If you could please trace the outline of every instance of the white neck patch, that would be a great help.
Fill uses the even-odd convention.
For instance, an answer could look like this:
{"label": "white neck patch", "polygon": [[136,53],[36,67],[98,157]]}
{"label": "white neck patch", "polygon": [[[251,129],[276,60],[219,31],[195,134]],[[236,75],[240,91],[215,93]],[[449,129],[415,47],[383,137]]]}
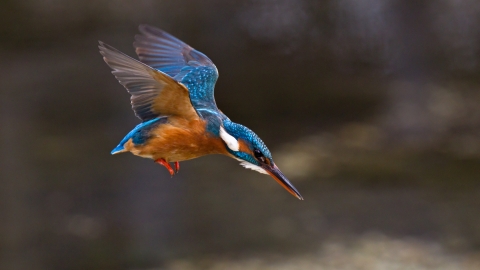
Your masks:
{"label": "white neck patch", "polygon": [[219,133],[221,138],[232,151],[239,151],[239,142],[231,135],[227,133],[223,127],[224,126],[220,126],[220,128]]}
{"label": "white neck patch", "polygon": [[267,171],[266,171],[262,168],[249,162],[236,158],[239,162],[240,160],[240,165],[248,169],[250,169],[258,172],[264,174],[268,174]]}

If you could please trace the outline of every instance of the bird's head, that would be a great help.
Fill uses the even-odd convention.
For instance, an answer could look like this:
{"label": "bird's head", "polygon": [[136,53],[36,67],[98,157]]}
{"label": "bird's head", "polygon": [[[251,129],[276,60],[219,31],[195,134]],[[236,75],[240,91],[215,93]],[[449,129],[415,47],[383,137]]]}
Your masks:
{"label": "bird's head", "polygon": [[223,141],[230,156],[240,161],[240,164],[246,168],[254,170],[264,174],[268,174],[290,193],[294,196],[303,201],[303,198],[294,186],[289,181],[274,163],[271,153],[263,142],[253,131],[242,125],[234,123],[229,120],[225,120],[220,128],[219,135]]}

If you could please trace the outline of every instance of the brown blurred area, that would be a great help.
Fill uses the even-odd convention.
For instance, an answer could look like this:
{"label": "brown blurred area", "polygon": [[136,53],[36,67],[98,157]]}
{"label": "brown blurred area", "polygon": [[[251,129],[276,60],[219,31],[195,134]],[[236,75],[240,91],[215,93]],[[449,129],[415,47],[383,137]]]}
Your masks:
{"label": "brown blurred area", "polygon": [[[0,269],[388,269],[480,269],[480,2],[473,0],[410,1],[390,0],[340,0],[158,1],[54,0],[24,1],[2,0],[0,6]],[[306,201],[297,201],[267,176],[239,167],[236,161],[215,155],[181,163],[181,171],[172,180],[165,169],[148,160],[126,154],[111,156],[110,151],[138,122],[130,108],[129,95],[115,79],[97,51],[97,39],[105,42],[134,57],[132,44],[138,25],[146,23],[162,28],[209,56],[220,70],[215,94],[218,105],[230,118],[251,128],[266,142],[279,166],[303,195]]]}

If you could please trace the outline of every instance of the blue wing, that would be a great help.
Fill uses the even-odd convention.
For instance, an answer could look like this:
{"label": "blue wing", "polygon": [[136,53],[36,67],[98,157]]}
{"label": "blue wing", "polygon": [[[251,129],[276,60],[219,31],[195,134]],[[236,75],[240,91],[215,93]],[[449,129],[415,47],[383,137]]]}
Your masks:
{"label": "blue wing", "polygon": [[208,57],[176,38],[166,32],[154,27],[142,24],[139,28],[141,34],[135,36],[134,46],[137,54],[142,62],[167,74],[187,87],[192,105],[201,116],[203,111],[220,114],[216,105],[214,97],[214,87],[218,77],[218,71],[214,64]]}

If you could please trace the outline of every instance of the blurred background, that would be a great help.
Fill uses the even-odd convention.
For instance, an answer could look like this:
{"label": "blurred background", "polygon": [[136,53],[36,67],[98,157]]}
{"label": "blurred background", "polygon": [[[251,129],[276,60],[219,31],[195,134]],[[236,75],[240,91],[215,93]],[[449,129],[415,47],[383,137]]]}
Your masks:
{"label": "blurred background", "polygon": [[[175,269],[480,269],[480,2],[476,0],[337,0],[161,1],[53,0],[0,1],[0,269]],[[220,156],[210,156],[181,163],[181,172],[172,179],[163,167],[129,154],[110,156],[110,151],[139,121],[131,110],[128,95],[99,55],[96,40],[101,40],[134,57],[132,43],[139,24],[147,23],[162,28],[209,56],[220,70],[215,92],[218,105],[232,120],[250,127],[268,144],[278,165],[306,199],[298,201],[267,176],[239,167],[236,161]]]}

